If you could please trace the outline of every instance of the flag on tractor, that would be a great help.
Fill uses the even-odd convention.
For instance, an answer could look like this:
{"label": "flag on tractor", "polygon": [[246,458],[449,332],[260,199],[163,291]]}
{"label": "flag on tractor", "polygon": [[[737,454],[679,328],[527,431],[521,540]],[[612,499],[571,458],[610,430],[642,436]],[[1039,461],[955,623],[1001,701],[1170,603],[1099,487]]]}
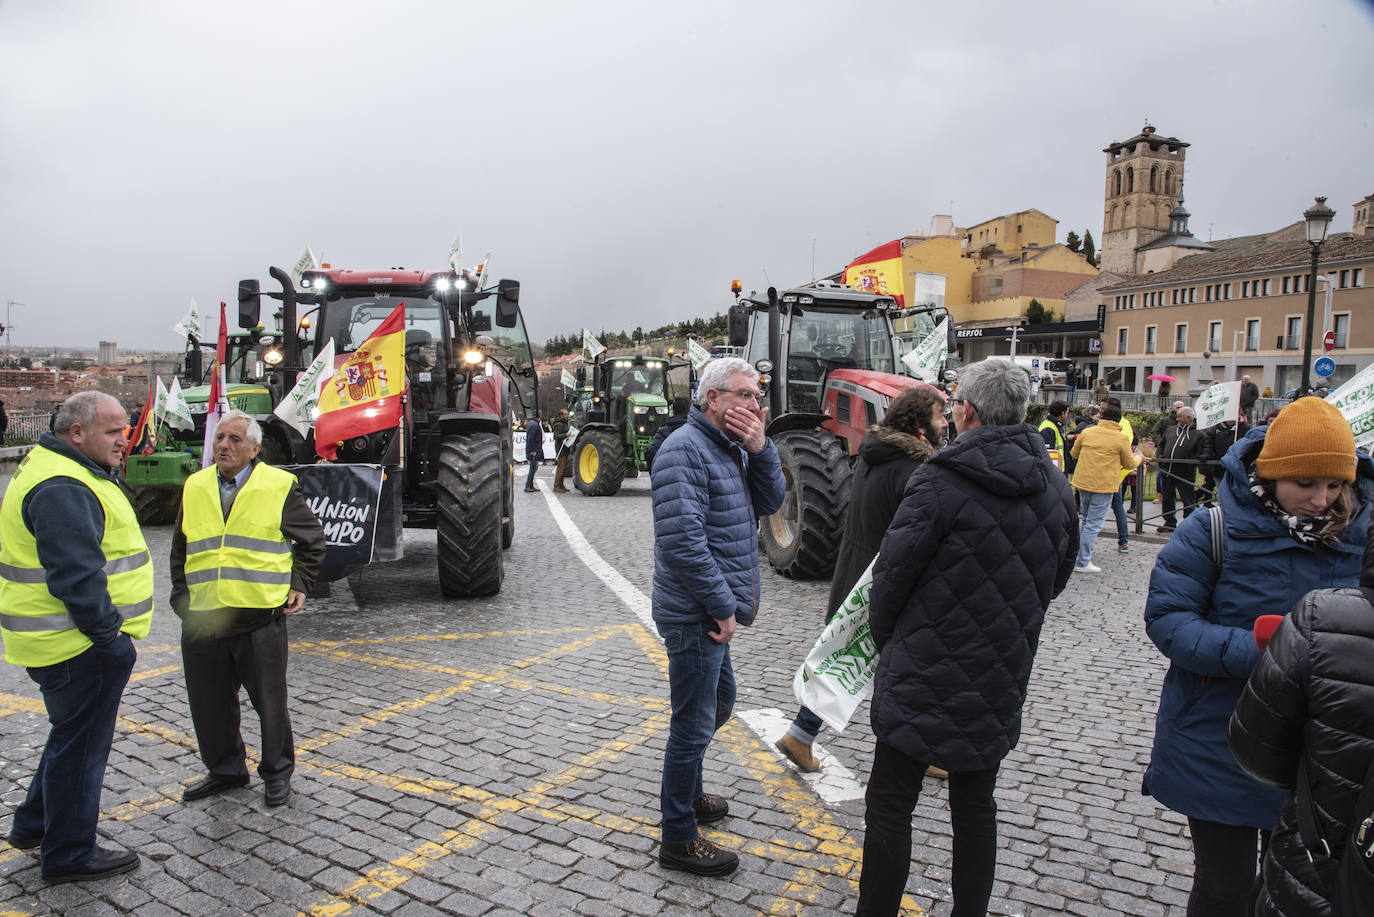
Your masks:
{"label": "flag on tractor", "polygon": [[904,305],[904,280],[902,266],[901,240],[895,240],[878,247],[857,258],[846,267],[844,274],[844,283],[862,292],[894,296],[899,305]]}
{"label": "flag on tractor", "polygon": [[150,382],[148,396],[137,421],[130,433],[124,451],[125,458],[139,451],[150,452],[151,448],[148,442],[150,429],[149,422],[156,408],[156,398],[154,384]]}
{"label": "flag on tractor", "polygon": [[225,367],[228,329],[226,315],[226,304],[222,301],[220,305],[220,321],[216,352],[216,360],[212,374],[207,406],[206,425],[202,456],[202,468],[208,467],[214,460],[214,436],[221,416],[230,410],[227,394],[227,387]]}
{"label": "flag on tractor", "polygon": [[348,438],[386,429],[398,425],[403,415],[406,380],[404,357],[405,308],[402,302],[340,367],[321,389],[318,400],[318,415],[315,422],[316,453],[323,458],[333,460],[337,455],[337,445]]}

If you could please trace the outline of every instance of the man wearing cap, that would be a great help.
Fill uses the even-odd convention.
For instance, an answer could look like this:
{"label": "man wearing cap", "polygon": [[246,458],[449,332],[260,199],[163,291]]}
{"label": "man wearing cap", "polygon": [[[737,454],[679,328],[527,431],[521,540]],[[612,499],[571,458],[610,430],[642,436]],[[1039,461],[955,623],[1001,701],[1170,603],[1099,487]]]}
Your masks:
{"label": "man wearing cap", "polygon": [[290,778],[294,770],[294,746],[286,703],[287,630],[284,616],[300,611],[325,554],[325,534],[291,473],[257,461],[262,433],[256,419],[237,409],[222,416],[214,435],[214,464],[188,477],[171,548],[172,609],[182,620],[182,652],[190,711],[207,776],[183,790],[183,801],[193,801],[249,784],[240,725],[238,688],[243,685],[260,718],[262,745],[258,770],[265,783],[265,803],[280,806],[290,799]]}
{"label": "man wearing cap", "polygon": [[41,875],[49,882],[96,880],[135,869],[140,860],[134,851],[98,847],[96,833],[103,777],[108,762],[119,705],[137,656],[131,640],[146,637],[152,618],[154,569],[134,511],[114,473],[126,445],[124,409],[114,397],[93,390],[72,396],[56,412],[52,433],[44,433],[13,475],[0,512],[0,628],[7,662],[24,666],[41,690],[51,729],[26,797],[14,814],[8,843],[20,849],[40,848]]}

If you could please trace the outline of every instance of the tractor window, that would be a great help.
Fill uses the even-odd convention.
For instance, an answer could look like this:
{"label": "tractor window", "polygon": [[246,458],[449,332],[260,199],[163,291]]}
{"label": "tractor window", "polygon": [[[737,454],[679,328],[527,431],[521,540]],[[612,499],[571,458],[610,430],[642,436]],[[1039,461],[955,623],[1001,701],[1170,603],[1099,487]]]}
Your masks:
{"label": "tractor window", "polygon": [[[536,377],[533,371],[533,357],[522,314],[517,313],[514,327],[502,327],[495,322],[496,296],[472,304],[473,327],[480,329],[477,340],[481,349],[513,373],[513,381],[519,391],[522,402],[531,409],[536,405],[535,394]],[[528,375],[521,375],[522,368],[530,370]]]}
{"label": "tractor window", "polygon": [[354,352],[376,330],[398,305],[405,304],[405,324],[407,349],[415,342],[423,342],[429,349],[427,360],[440,364],[437,349],[445,340],[443,310],[438,303],[422,296],[396,296],[370,292],[366,295],[341,295],[336,299],[333,293],[322,311],[320,333],[315,336],[321,347],[326,339],[333,339],[337,354]]}
{"label": "tractor window", "polygon": [[788,410],[813,413],[819,411],[821,390],[826,376],[832,370],[844,368],[894,372],[894,355],[889,320],[885,314],[875,311],[829,310],[819,307],[805,307],[794,312],[790,323],[787,351]]}
{"label": "tractor window", "polygon": [[648,393],[668,399],[665,383],[665,365],[659,361],[650,361],[639,363],[629,360],[613,360],[610,366],[608,377],[608,396],[614,400],[631,394]]}

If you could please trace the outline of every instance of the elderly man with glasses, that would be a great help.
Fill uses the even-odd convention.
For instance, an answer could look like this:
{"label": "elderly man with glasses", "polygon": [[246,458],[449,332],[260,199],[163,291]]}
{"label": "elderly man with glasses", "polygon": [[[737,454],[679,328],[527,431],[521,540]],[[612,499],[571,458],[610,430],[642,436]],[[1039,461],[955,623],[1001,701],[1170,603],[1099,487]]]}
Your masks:
{"label": "elderly man with glasses", "polygon": [[757,534],[757,517],[777,512],[783,502],[784,484],[778,452],[767,434],[758,373],[742,358],[725,358],[709,362],[700,376],[695,402],[683,427],[664,442],[654,459],[651,474],[655,543],[652,614],[668,654],[671,719],[661,783],[662,833],[659,860],[663,866],[705,876],[725,876],[738,866],[738,856],[700,837],[699,826],[719,821],[729,813],[726,800],[703,791],[703,757],[713,736],[732,714],[736,687],[728,648],[738,626],[749,626],[757,611],[760,586]]}

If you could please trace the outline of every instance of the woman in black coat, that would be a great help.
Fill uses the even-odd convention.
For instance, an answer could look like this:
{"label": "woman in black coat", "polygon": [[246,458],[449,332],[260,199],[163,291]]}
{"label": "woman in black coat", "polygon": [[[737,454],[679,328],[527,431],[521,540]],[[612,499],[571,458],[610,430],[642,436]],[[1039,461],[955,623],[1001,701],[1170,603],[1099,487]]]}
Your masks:
{"label": "woman in black coat", "polygon": [[[825,619],[828,624],[878,552],[883,536],[901,501],[905,486],[913,471],[943,443],[947,425],[944,396],[931,386],[918,385],[894,397],[880,423],[870,428],[860,446],[853,477],[849,507],[834,570]],[[803,705],[787,733],[774,743],[777,749],[804,771],[813,772],[820,768],[811,748],[823,724],[819,717]]]}
{"label": "woman in black coat", "polygon": [[[1374,603],[1374,541],[1367,542],[1360,588],[1327,589],[1308,592],[1279,626],[1254,669],[1229,724],[1229,746],[1239,764],[1257,779],[1278,787],[1293,788],[1304,774],[1319,836],[1333,853],[1341,850],[1352,827],[1348,822],[1374,758]],[[1263,917],[1331,914],[1331,893],[1312,860],[1322,861],[1320,843],[1313,851],[1303,842],[1298,821],[1299,793],[1293,792],[1284,803],[1262,863],[1263,888],[1255,913]],[[1359,914],[1374,914],[1374,901],[1366,901]]]}

